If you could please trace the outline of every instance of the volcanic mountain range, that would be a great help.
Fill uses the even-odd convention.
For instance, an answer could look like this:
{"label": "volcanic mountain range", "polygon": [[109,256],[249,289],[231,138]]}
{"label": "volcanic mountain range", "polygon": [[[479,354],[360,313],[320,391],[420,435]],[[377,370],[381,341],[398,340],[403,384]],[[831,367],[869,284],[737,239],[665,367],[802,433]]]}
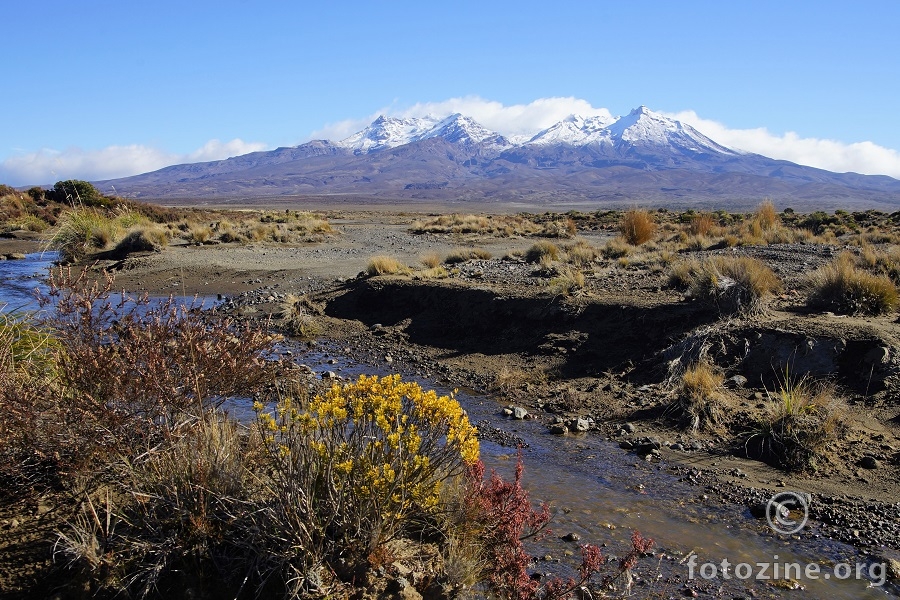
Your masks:
{"label": "volcanic mountain range", "polygon": [[815,208],[875,207],[892,210],[900,206],[900,180],[885,176],[836,173],[725,147],[684,123],[656,113],[642,106],[619,118],[570,116],[531,137],[506,137],[459,113],[444,117],[400,118],[381,116],[364,129],[338,142],[321,140],[209,162],[177,165],[140,175],[95,183],[102,191],[142,199],[254,199],[303,196],[353,197],[358,201],[465,201],[558,205],[647,203],[680,205],[709,204],[732,206],[757,203],[764,198]]}

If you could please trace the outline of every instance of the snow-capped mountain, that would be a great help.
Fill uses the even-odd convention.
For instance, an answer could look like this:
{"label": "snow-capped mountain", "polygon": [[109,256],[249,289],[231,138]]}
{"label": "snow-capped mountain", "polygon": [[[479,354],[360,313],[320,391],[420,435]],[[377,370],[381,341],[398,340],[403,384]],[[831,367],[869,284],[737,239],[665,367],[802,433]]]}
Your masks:
{"label": "snow-capped mountain", "polygon": [[574,146],[580,146],[595,143],[611,142],[608,127],[616,120],[608,117],[601,116],[582,117],[575,114],[570,116],[546,129],[540,132],[526,142],[527,144],[544,146],[558,144],[564,144]]}
{"label": "snow-capped mountain", "polygon": [[358,155],[389,148],[393,148],[422,140],[439,137],[453,143],[469,145],[485,144],[495,150],[501,151],[512,146],[506,138],[498,133],[488,130],[472,119],[457,113],[441,119],[429,116],[422,118],[399,118],[380,116],[364,129],[336,143],[337,146],[347,149]]}
{"label": "snow-capped mountain", "polygon": [[733,155],[737,153],[713,141],[689,125],[670,119],[641,106],[633,110],[629,114],[614,121],[606,129],[611,139],[634,145],[650,145],[675,147],[699,153],[706,152]]}
{"label": "snow-capped mountain", "polygon": [[205,163],[177,165],[146,174],[98,183],[99,189],[142,198],[182,198],[347,195],[385,199],[474,200],[577,203],[604,202],[741,202],[752,206],[764,197],[796,203],[807,202],[819,208],[857,203],[896,209],[900,204],[900,181],[889,177],[839,174],[728,148],[690,126],[641,106],[622,117],[572,115],[529,137],[506,137],[461,114],[408,118],[381,116],[362,130],[340,141],[317,140],[300,145]]}

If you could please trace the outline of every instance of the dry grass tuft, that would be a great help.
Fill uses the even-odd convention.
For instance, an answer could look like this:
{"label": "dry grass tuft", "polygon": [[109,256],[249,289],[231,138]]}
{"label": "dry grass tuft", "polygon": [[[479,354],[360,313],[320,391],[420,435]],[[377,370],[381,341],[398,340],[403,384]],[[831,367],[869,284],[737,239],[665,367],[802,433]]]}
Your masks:
{"label": "dry grass tuft", "polygon": [[470,260],[488,260],[492,257],[491,253],[483,249],[477,248],[460,248],[452,251],[444,260],[444,264],[457,264],[466,262]]}
{"label": "dry grass tuft", "polygon": [[833,387],[823,382],[816,382],[806,375],[793,379],[787,368],[777,390],[769,393],[770,403],[767,412],[757,423],[755,431],[748,437],[745,446],[748,455],[789,470],[804,470],[815,467],[818,461],[823,457],[828,443],[843,433],[845,424],[838,408],[839,404]]}
{"label": "dry grass tuft", "polygon": [[549,282],[549,286],[552,292],[557,295],[568,296],[572,295],[575,291],[582,290],[585,286],[585,278],[582,271],[568,267],[562,268],[557,276],[552,278]]}
{"label": "dry grass tuft", "polygon": [[407,268],[395,258],[383,255],[375,256],[370,259],[366,268],[366,273],[370,276],[391,275],[403,273],[407,272]]}
{"label": "dry grass tuft", "polygon": [[841,314],[866,314],[875,315],[889,313],[897,309],[900,299],[894,282],[887,275],[876,275],[857,267],[853,255],[845,251],[829,264],[810,274],[807,281],[809,290],[808,305],[813,308],[832,311]]}
{"label": "dry grass tuft", "polygon": [[550,262],[559,260],[560,256],[560,249],[553,243],[545,240],[541,240],[532,245],[526,252],[524,257],[527,262],[532,263],[538,263],[545,264]]}
{"label": "dry grass tuft", "polygon": [[623,216],[620,228],[621,233],[626,242],[634,246],[640,245],[649,241],[654,237],[656,230],[656,224],[653,218],[647,210],[639,209],[629,209]]}
{"label": "dry grass tuft", "polygon": [[676,419],[684,427],[696,430],[700,429],[713,430],[721,424],[724,418],[725,391],[723,387],[724,377],[716,367],[705,362],[699,362],[689,366],[683,374],[676,398],[667,409],[667,414]]}
{"label": "dry grass tuft", "polygon": [[442,261],[438,253],[429,253],[421,258],[421,264],[429,269],[433,269],[438,267],[441,265]]}
{"label": "dry grass tuft", "polygon": [[750,257],[730,257],[716,256],[699,263],[692,263],[673,267],[672,279],[677,282],[688,279],[690,296],[715,303],[723,313],[738,313],[751,314],[761,312],[768,298],[782,289],[782,283],[772,270],[761,261]]}

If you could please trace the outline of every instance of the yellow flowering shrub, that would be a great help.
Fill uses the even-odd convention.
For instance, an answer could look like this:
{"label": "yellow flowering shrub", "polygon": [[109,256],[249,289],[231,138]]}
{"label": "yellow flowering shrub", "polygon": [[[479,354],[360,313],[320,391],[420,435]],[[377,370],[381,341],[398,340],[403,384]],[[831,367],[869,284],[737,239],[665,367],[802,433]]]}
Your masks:
{"label": "yellow flowering shrub", "polygon": [[302,405],[290,398],[282,400],[271,413],[257,403],[258,428],[266,441],[275,466],[276,489],[288,489],[294,523],[304,521],[304,539],[296,541],[300,547],[339,544],[343,553],[351,550],[364,557],[399,532],[408,518],[427,512],[438,506],[442,481],[461,473],[480,458],[476,431],[456,399],[423,389],[418,383],[401,381],[400,376],[360,376],[356,382],[336,385]]}

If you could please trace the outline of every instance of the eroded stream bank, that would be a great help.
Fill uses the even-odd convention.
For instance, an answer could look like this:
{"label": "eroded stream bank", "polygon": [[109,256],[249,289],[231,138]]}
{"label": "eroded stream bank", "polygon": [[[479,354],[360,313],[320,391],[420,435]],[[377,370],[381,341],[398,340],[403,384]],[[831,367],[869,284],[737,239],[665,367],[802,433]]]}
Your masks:
{"label": "eroded stream bank", "polygon": [[[683,467],[625,452],[599,428],[582,435],[552,436],[547,431],[547,418],[559,412],[542,386],[534,385],[528,407],[537,413],[539,403],[550,409],[538,419],[507,420],[500,411],[507,400],[476,393],[491,386],[490,373],[499,367],[501,355],[522,354],[527,361],[519,367],[554,365],[554,376],[564,380],[594,377],[641,361],[655,347],[710,322],[709,312],[687,305],[675,316],[654,308],[571,311],[545,298],[521,300],[479,290],[465,291],[463,302],[432,290],[420,301],[392,289],[382,298],[366,296],[353,302],[355,315],[340,307],[351,300],[340,295],[325,304],[326,335],[311,351],[298,344],[291,350],[296,360],[317,370],[351,378],[360,373],[398,372],[445,391],[455,386],[473,389],[458,395],[474,422],[508,433],[507,439],[525,440],[526,482],[534,498],[554,503],[554,534],[535,549],[535,571],[555,571],[563,563],[575,561],[567,553],[577,553],[577,543],[557,537],[573,533],[583,542],[605,543],[608,554],[624,553],[632,528],[656,539],[662,555],[658,565],[644,561],[642,585],[666,595],[705,593],[735,597],[746,595],[812,598],[884,598],[897,588],[867,588],[871,580],[852,577],[797,581],[806,589],[789,591],[765,582],[717,579],[688,581],[688,565],[681,561],[694,551],[700,563],[728,561],[732,564],[768,562],[834,565],[841,563],[870,565],[878,547],[863,551],[829,539],[830,532],[815,523],[797,539],[779,537],[740,504],[725,502],[703,478],[709,471],[703,464],[696,474]],[[512,448],[487,441],[482,445],[488,465],[510,474],[515,452]],[[597,382],[597,393],[603,397],[629,393]],[[628,403],[640,410],[642,401],[634,396]],[[726,454],[718,458],[723,467],[730,464]],[[428,319],[417,318],[424,310]]]}

